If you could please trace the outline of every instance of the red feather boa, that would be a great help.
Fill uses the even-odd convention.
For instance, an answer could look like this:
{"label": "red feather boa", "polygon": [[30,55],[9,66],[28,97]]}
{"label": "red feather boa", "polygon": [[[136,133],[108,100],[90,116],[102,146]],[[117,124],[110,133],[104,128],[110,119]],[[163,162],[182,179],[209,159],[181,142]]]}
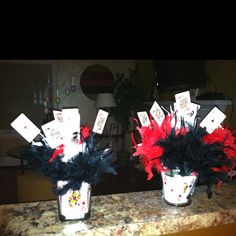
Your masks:
{"label": "red feather boa", "polygon": [[236,131],[232,131],[227,128],[224,128],[220,127],[216,129],[210,134],[208,134],[203,137],[203,143],[205,143],[212,144],[216,142],[222,144],[224,153],[225,153],[226,157],[230,159],[232,164],[232,166],[229,170],[226,166],[222,166],[221,168],[213,168],[214,171],[223,172],[229,171],[232,172],[232,167],[233,169],[236,165],[236,160],[235,162],[236,154],[236,143],[235,136],[232,134]]}
{"label": "red feather boa", "polygon": [[[168,114],[163,121],[161,126],[159,126],[155,120],[150,119],[151,123],[149,127],[136,127],[141,137],[142,141],[142,143],[137,145],[135,141],[133,135],[132,138],[134,143],[134,147],[136,150],[133,155],[134,156],[140,156],[146,172],[148,173],[148,178],[146,179],[150,180],[153,176],[152,169],[156,169],[159,173],[163,170],[162,164],[160,160],[160,158],[164,152],[163,148],[158,146],[153,145],[161,139],[165,139],[170,133],[172,129],[171,122],[172,120],[173,122],[173,116],[169,115]],[[183,129],[176,129],[176,133],[177,135],[181,134],[182,135],[186,134],[187,130],[186,128],[181,128]]]}

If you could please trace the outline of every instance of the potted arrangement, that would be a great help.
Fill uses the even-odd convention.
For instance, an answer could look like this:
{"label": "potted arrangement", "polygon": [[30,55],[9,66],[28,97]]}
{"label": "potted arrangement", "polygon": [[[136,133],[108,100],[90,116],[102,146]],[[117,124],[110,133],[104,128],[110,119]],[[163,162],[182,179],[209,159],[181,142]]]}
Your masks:
{"label": "potted arrangement", "polygon": [[139,143],[133,138],[134,147],[135,151],[133,155],[138,156],[148,175],[147,180],[153,179],[153,171],[155,170],[162,175],[163,191],[163,200],[171,205],[180,206],[184,206],[191,203],[191,198],[198,178],[207,185],[207,195],[210,199],[212,195],[211,187],[218,181],[219,187],[221,181],[228,179],[236,163],[236,140],[232,132],[226,127],[222,127],[221,124],[225,117],[224,113],[215,106],[200,122],[197,113],[201,106],[191,102],[189,92],[187,91],[175,95],[176,101],[174,105],[174,110],[170,105],[170,111],[165,114],[157,102],[154,103],[150,111],[150,120],[147,112],[138,112],[139,120],[141,124],[136,120],[137,124],[136,128],[140,137]]}
{"label": "potted arrangement", "polygon": [[112,165],[112,150],[109,148],[101,148],[96,139],[97,134],[101,134],[105,125],[106,119],[108,115],[106,111],[100,110],[99,111],[92,131],[88,125],[80,125],[80,117],[78,108],[68,108],[61,111],[54,111],[54,120],[42,125],[43,134],[23,113],[16,118],[11,124],[30,144],[29,150],[26,152],[28,162],[37,173],[47,176],[55,186],[54,190],[58,197],[58,205],[59,219],[62,221],[84,219],[90,218],[91,204],[91,186],[100,182],[104,173],[117,174]]}

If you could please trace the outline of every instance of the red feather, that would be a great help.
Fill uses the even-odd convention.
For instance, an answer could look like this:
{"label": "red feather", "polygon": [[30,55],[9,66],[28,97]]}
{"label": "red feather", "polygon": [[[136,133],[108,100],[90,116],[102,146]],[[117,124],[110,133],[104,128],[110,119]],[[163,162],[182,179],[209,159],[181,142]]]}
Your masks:
{"label": "red feather", "polygon": [[231,131],[227,128],[222,128],[220,127],[216,129],[210,134],[208,134],[203,137],[203,143],[207,143],[211,144],[216,142],[220,143],[223,147],[223,150],[227,157],[227,158],[231,159],[236,157],[236,139],[232,131]]}
{"label": "red feather", "polygon": [[148,180],[150,180],[153,176],[152,169],[156,169],[160,173],[162,169],[162,165],[160,159],[163,153],[163,148],[153,145],[161,139],[165,139],[170,133],[172,128],[171,126],[171,122],[172,116],[166,116],[164,120],[163,121],[161,126],[159,126],[155,120],[151,120],[151,123],[149,127],[137,127],[137,129],[141,137],[142,141],[142,143],[137,145],[135,141],[133,135],[132,138],[134,145],[134,147],[136,150],[133,155],[136,156],[141,156],[141,160],[145,168],[145,170],[148,174]]}

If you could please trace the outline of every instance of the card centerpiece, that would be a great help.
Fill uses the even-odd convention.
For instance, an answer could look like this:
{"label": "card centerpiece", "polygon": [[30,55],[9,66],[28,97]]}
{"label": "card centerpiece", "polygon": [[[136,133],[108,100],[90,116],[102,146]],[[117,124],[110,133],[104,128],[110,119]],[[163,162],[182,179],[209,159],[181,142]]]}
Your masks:
{"label": "card centerpiece", "polygon": [[170,106],[170,111],[162,110],[161,106],[155,101],[150,110],[150,119],[147,111],[138,112],[139,121],[135,119],[139,140],[138,144],[133,135],[132,136],[135,151],[132,156],[138,156],[148,175],[147,180],[153,179],[153,170],[161,174],[163,185],[163,200],[169,204],[177,206],[182,206],[190,204],[192,195],[197,181],[200,180],[207,185],[207,195],[210,199],[212,195],[211,188],[213,184],[218,182],[219,186],[221,181],[229,180],[233,169],[236,165],[236,140],[233,134],[234,132],[221,125],[226,116],[219,108],[214,107],[200,123],[197,114],[201,106],[191,102],[189,90],[175,95],[176,102]]}
{"label": "card centerpiece", "polygon": [[66,108],[59,111],[53,111],[54,116],[54,120],[49,122],[41,126],[43,133],[35,126],[31,120],[22,113],[10,125],[23,136],[30,144],[30,148],[27,154],[27,159],[32,168],[38,173],[47,176],[55,185],[54,191],[58,196],[59,218],[63,221],[68,220],[85,219],[90,216],[91,205],[91,186],[98,183],[102,180],[103,173],[116,174],[116,172],[112,165],[112,150],[108,147],[100,147],[99,143],[96,143],[96,136],[102,134],[108,114],[107,111],[99,110],[92,131],[88,125],[80,125],[80,116],[78,108]]}

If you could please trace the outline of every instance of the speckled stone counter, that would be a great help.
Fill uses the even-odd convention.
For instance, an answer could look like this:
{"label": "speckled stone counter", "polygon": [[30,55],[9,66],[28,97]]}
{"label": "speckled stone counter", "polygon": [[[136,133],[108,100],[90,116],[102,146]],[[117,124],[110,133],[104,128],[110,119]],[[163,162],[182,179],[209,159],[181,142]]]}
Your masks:
{"label": "speckled stone counter", "polygon": [[208,227],[227,224],[236,222],[236,184],[222,184],[220,191],[214,186],[213,191],[214,193],[212,199],[208,200],[205,192],[206,186],[197,186],[193,195],[191,205],[179,208],[170,206],[163,202],[161,196],[162,194],[160,190],[109,195],[92,197],[92,207],[91,216],[88,220],[82,221],[59,222],[58,215],[57,201],[47,201],[19,204],[0,205],[0,235],[35,235],[110,235],[159,235]]}

